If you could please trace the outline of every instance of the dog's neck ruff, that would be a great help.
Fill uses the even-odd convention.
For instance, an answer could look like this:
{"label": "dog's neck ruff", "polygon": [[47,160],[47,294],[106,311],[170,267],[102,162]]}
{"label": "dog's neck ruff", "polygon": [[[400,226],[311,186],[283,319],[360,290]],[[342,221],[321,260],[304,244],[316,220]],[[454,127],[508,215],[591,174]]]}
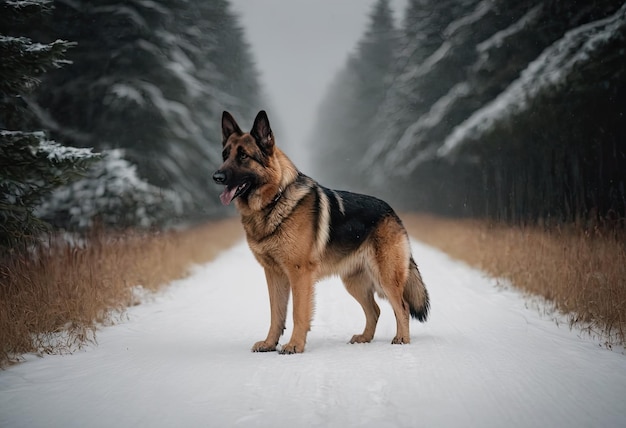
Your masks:
{"label": "dog's neck ruff", "polygon": [[283,183],[280,187],[279,185],[278,191],[274,197],[267,205],[262,208],[263,211],[267,211],[272,209],[276,206],[283,196],[285,192],[288,192],[289,188],[296,183],[302,180],[303,177],[306,177],[298,170],[294,180],[285,184]]}
{"label": "dog's neck ruff", "polygon": [[277,193],[270,203],[266,205],[263,209],[265,210],[273,208],[276,205],[283,195],[283,191],[280,187]]}
{"label": "dog's neck ruff", "polygon": [[246,213],[242,213],[242,221],[249,241],[253,241],[260,242],[275,233],[279,230],[283,222],[290,217],[293,211],[299,204],[300,200],[310,194],[311,189],[314,182],[302,173],[298,173],[295,180],[278,188],[278,192],[271,201],[259,211],[255,211]]}

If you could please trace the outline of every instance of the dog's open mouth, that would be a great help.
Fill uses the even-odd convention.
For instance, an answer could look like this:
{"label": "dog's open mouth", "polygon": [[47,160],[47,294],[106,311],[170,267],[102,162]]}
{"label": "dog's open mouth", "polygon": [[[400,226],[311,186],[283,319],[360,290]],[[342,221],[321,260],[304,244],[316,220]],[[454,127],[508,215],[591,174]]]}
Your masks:
{"label": "dog's open mouth", "polygon": [[232,200],[241,195],[245,193],[250,187],[251,183],[249,181],[245,181],[235,186],[227,186],[224,191],[220,195],[220,199],[223,205],[229,205]]}

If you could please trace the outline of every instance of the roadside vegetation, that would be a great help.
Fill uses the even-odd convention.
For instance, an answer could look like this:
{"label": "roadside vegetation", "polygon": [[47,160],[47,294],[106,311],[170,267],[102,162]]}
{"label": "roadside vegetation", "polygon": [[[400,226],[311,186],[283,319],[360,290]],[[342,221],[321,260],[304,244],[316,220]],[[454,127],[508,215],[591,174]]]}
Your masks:
{"label": "roadside vegetation", "polygon": [[[582,226],[512,226],[488,221],[449,219],[425,215],[403,215],[403,221],[412,236],[496,277],[505,279],[526,293],[546,299],[546,304],[540,307],[548,313],[553,309],[565,316],[570,326],[581,328],[608,347],[626,344],[626,229],[623,224],[601,224]],[[557,322],[564,318],[554,315]]]}
{"label": "roadside vegetation", "polygon": [[144,232],[114,233],[95,232],[80,242],[69,243],[65,240],[53,240],[29,254],[0,260],[0,367],[19,360],[20,355],[31,352],[42,354],[49,353],[70,352],[90,341],[95,341],[95,331],[99,325],[113,323],[122,318],[126,308],[139,303],[139,298],[144,291],[155,292],[172,281],[186,276],[193,265],[210,261],[221,251],[243,237],[239,220],[227,219],[181,231],[152,233]]}
{"label": "roadside vegetation", "polygon": [[[175,279],[186,277],[192,265],[211,261],[221,251],[244,237],[238,219],[225,219],[182,231],[109,233],[95,232],[81,242],[53,241],[29,254],[6,259],[0,265],[0,367],[20,360],[21,355],[71,352],[90,342],[96,342],[96,328],[123,320],[126,308],[141,303],[141,298],[158,291]],[[586,227],[578,226],[546,227],[534,226],[516,227],[488,221],[449,219],[427,215],[405,214],[401,217],[412,236],[496,277],[507,280],[526,294],[546,299],[538,308],[559,321],[566,319],[570,326],[581,328],[607,347],[626,344],[626,230],[623,225]]]}

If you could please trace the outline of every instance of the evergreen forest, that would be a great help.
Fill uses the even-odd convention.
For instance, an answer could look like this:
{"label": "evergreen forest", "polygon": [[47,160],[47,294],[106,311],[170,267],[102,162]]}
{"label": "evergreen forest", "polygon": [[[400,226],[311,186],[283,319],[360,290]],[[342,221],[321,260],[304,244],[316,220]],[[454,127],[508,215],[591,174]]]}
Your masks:
{"label": "evergreen forest", "polygon": [[515,223],[623,221],[626,211],[626,4],[621,0],[572,1],[568,0],[519,1],[501,0],[409,0],[401,23],[394,25],[388,0],[379,0],[372,11],[368,27],[319,107],[313,155],[328,185],[375,192],[406,210],[433,212],[441,215],[489,218]]}
{"label": "evergreen forest", "polygon": [[227,0],[154,0],[148,1],[24,0],[0,2],[0,182],[0,231],[3,242],[11,245],[49,227],[80,231],[98,225],[108,227],[159,227],[197,221],[220,214],[218,190],[209,178],[221,161],[221,134],[219,120],[222,110],[229,110],[248,121],[263,106],[258,73],[243,31]]}
{"label": "evergreen forest", "polygon": [[[312,175],[330,187],[378,194],[400,209],[452,216],[490,218],[513,223],[544,222],[622,222],[626,215],[626,4],[621,0],[537,0],[520,2],[508,0],[408,0],[399,20],[394,18],[389,0],[375,1],[367,27],[334,80],[319,108],[311,141]],[[155,228],[188,224],[225,214],[210,175],[221,162],[220,114],[230,110],[242,123],[250,123],[257,111],[268,107],[259,73],[245,34],[228,0],[98,0],[5,0],[0,3],[0,246],[11,249],[47,230],[85,231],[95,226]]]}

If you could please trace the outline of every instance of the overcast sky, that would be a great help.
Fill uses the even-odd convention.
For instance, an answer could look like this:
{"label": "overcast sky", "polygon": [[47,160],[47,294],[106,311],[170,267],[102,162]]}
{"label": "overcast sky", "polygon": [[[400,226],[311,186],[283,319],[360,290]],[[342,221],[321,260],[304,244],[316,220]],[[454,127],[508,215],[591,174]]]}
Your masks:
{"label": "overcast sky", "polygon": [[[275,129],[277,142],[305,173],[307,161],[303,145],[312,133],[318,106],[331,80],[344,64],[349,53],[354,49],[368,22],[369,15],[376,0],[231,0],[234,10],[238,15],[252,49],[270,105],[266,106],[270,121]],[[391,0],[397,21],[401,18],[407,0]],[[240,124],[245,130],[252,124]]]}

